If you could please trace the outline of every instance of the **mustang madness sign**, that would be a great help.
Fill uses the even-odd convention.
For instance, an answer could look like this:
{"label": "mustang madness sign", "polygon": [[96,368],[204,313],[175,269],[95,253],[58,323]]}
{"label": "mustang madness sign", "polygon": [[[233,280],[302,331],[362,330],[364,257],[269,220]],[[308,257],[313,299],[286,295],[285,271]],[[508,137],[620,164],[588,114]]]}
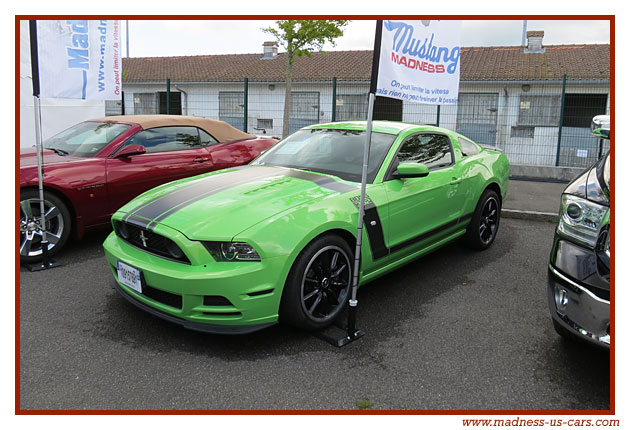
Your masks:
{"label": "mustang madness sign", "polygon": [[120,48],[120,35],[121,29],[118,20],[37,20],[37,37],[41,93],[42,98],[69,98],[95,100],[112,100],[121,98],[122,88]]}
{"label": "mustang madness sign", "polygon": [[383,21],[382,34],[376,95],[389,97],[419,103],[445,105],[457,103],[460,71],[460,44],[461,22],[448,20],[396,21]]}

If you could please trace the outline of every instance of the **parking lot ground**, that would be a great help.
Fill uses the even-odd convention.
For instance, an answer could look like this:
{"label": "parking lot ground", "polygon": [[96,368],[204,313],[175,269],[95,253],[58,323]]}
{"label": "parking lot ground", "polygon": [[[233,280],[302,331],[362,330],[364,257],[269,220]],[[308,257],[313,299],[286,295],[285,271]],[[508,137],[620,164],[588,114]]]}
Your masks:
{"label": "parking lot ground", "polygon": [[154,317],[128,303],[109,287],[110,276],[101,246],[105,233],[94,233],[81,242],[72,243],[58,258],[65,266],[41,272],[20,271],[20,406],[22,410],[83,409],[257,409],[353,410],[366,405],[374,409],[407,410],[487,409],[492,410],[609,410],[610,372],[609,353],[562,340],[553,330],[546,302],[546,267],[555,224],[503,218],[495,245],[483,252],[472,251],[456,242],[360,289],[357,326],[367,335],[340,350],[302,331],[281,324],[246,336],[220,336],[192,332]]}

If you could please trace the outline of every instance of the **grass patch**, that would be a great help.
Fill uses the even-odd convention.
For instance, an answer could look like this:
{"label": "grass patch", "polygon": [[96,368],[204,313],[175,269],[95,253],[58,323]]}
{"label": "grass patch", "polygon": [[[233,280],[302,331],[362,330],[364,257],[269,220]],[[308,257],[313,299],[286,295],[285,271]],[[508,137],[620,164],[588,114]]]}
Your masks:
{"label": "grass patch", "polygon": [[371,401],[367,399],[365,399],[357,401],[356,406],[357,404],[358,409],[362,410],[369,409],[373,407],[373,405]]}

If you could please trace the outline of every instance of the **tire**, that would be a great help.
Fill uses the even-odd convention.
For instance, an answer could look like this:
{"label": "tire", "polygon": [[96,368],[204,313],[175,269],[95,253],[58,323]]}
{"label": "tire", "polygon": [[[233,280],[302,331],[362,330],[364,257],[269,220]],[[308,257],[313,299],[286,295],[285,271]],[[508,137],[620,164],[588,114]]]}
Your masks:
{"label": "tire", "polygon": [[[34,189],[20,190],[20,262],[24,264],[34,263],[43,260],[41,241],[42,237],[40,217],[40,208],[39,191]],[[52,256],[62,249],[69,237],[72,223],[69,210],[60,198],[49,192],[44,192],[44,200],[46,219],[46,225],[48,245],[48,254]]]}
{"label": "tire", "polygon": [[280,320],[296,327],[310,331],[319,330],[329,325],[338,317],[345,307],[351,289],[353,256],[348,243],[337,235],[326,235],[316,239],[304,248],[292,266],[286,281],[280,305]]}
{"label": "tire", "polygon": [[468,245],[474,249],[480,250],[484,250],[490,247],[494,241],[499,228],[501,207],[500,199],[496,192],[490,189],[486,189],[479,200],[471,221],[467,229],[466,237]]}

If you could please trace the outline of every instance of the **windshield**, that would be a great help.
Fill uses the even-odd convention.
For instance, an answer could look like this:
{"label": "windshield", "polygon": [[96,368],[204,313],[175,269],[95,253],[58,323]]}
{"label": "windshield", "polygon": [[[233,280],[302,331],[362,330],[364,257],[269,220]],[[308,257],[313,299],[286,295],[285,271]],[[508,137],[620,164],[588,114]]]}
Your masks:
{"label": "windshield", "polygon": [[131,127],[130,125],[105,122],[82,122],[46,140],[43,145],[45,149],[51,149],[61,155],[69,155],[79,157],[93,157],[119,135]]}
{"label": "windshield", "polygon": [[[258,165],[268,165],[288,167],[334,175],[348,181],[360,182],[363,162],[364,146],[366,142],[366,132],[355,130],[321,129],[309,129],[298,131],[286,138],[256,160],[251,164]],[[367,182],[372,183],[383,161],[388,150],[395,139],[396,135],[380,133],[372,133]]]}

